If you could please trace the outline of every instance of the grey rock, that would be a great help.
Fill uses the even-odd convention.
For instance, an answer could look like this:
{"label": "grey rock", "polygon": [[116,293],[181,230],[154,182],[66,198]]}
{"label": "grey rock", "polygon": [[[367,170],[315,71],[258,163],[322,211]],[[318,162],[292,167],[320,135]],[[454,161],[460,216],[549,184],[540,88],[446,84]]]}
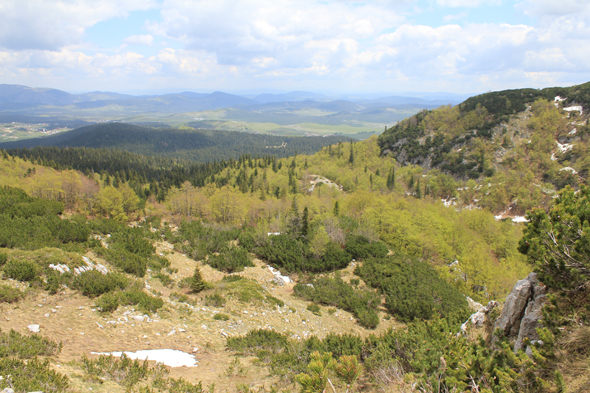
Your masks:
{"label": "grey rock", "polygon": [[500,316],[494,324],[494,331],[499,328],[508,336],[517,336],[521,321],[524,315],[528,303],[532,296],[533,285],[532,280],[536,281],[536,273],[532,273],[524,279],[517,282],[506,300]]}
{"label": "grey rock", "polygon": [[537,282],[533,288],[533,299],[528,304],[523,318],[520,324],[518,336],[514,348],[515,352],[523,348],[525,338],[527,338],[533,342],[539,339],[536,329],[541,327],[542,309],[546,302],[546,287],[541,283]]}
{"label": "grey rock", "polygon": [[[516,338],[515,347],[515,352],[523,348],[525,338],[534,341],[539,339],[535,329],[541,327],[542,309],[546,301],[546,297],[547,289],[545,285],[539,282],[536,273],[531,273],[525,279],[518,281],[507,298],[500,316],[494,324],[494,330],[502,328],[504,336],[511,338]],[[525,352],[530,353],[530,347]]]}

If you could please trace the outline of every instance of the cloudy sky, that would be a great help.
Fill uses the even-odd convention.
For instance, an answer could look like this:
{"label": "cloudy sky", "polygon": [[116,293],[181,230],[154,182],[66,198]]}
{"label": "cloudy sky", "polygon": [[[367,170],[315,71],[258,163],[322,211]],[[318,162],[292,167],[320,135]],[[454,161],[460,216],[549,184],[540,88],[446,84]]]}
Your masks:
{"label": "cloudy sky", "polygon": [[237,0],[3,0],[0,4],[0,83],[57,88],[74,92],[101,90],[124,92],[159,92],[177,90],[206,91],[222,90],[231,92],[300,90],[342,93],[380,92],[397,93],[410,91],[431,92],[478,93],[509,88],[569,85],[590,81],[590,0]]}

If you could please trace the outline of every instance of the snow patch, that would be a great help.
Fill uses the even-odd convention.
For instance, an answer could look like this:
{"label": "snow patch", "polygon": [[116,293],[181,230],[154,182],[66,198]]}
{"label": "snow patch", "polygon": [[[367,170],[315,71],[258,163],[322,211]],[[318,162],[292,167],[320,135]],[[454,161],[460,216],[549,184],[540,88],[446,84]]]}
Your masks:
{"label": "snow patch", "polygon": [[521,223],[528,222],[528,221],[525,217],[521,216],[514,216],[512,219],[513,222],[517,223]]}
{"label": "snow patch", "polygon": [[268,266],[268,268],[270,271],[280,283],[281,280],[284,283],[290,283],[291,281],[291,279],[287,276],[283,276],[280,271],[270,266]]}
{"label": "snow patch", "polygon": [[564,111],[572,112],[570,111],[577,111],[581,113],[579,114],[583,114],[583,107],[581,106],[569,106],[571,107],[563,108]]}
{"label": "snow patch", "polygon": [[563,171],[568,171],[574,174],[577,174],[578,173],[574,168],[570,167],[564,167],[559,170],[560,172]]}
{"label": "snow patch", "polygon": [[155,361],[171,367],[196,367],[198,363],[194,355],[189,354],[178,350],[166,349],[157,349],[155,350],[140,350],[136,352],[127,352],[129,351],[121,352],[91,352],[92,354],[103,355],[112,355],[120,358],[124,354],[131,359],[148,360]]}
{"label": "snow patch", "polygon": [[575,128],[573,128],[569,133],[569,135],[575,135],[577,133],[577,129]]}
{"label": "snow patch", "polygon": [[555,102],[558,102],[566,100],[566,98],[563,98],[559,96],[556,96],[554,99]]}
{"label": "snow patch", "polygon": [[573,144],[560,144],[557,140],[556,142],[557,146],[561,153],[564,153],[569,151],[573,148]]}

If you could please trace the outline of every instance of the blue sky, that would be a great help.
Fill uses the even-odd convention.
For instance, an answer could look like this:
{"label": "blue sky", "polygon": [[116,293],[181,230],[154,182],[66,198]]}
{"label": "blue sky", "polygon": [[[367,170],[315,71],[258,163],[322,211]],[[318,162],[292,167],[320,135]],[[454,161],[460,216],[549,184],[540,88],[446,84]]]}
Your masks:
{"label": "blue sky", "polygon": [[372,93],[430,92],[477,93],[510,88],[570,85],[590,81],[590,0],[376,0],[370,1],[336,0],[5,0],[0,3],[0,83],[57,88],[75,92],[102,90],[122,92],[203,91],[219,90],[232,92],[301,90],[337,93]]}

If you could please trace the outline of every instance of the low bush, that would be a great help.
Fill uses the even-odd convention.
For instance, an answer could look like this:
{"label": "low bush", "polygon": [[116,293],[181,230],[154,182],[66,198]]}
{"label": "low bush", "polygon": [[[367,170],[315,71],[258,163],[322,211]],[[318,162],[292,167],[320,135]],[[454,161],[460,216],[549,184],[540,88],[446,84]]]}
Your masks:
{"label": "low bush", "polygon": [[381,258],[386,257],[389,251],[386,245],[380,241],[376,241],[371,243],[366,237],[362,236],[353,236],[346,241],[345,250],[350,254],[352,258],[357,259],[363,259],[372,257]]}
{"label": "low bush", "polygon": [[163,306],[163,300],[160,298],[154,297],[140,290],[133,289],[125,292],[120,292],[120,300],[121,304],[126,305],[133,305],[137,307],[141,312],[148,314],[154,313]]}
{"label": "low bush", "polygon": [[61,353],[62,345],[36,334],[29,336],[23,335],[11,329],[9,333],[4,333],[0,331],[0,358],[10,357],[14,357],[22,359],[30,359],[37,356],[51,356]]}
{"label": "low bush", "polygon": [[249,332],[244,336],[240,337],[231,337],[227,338],[227,347],[231,350],[238,352],[240,352],[245,355],[254,355],[258,350],[277,351],[283,349],[286,345],[288,341],[288,337],[286,335],[270,330],[259,329],[257,330],[253,330]]}
{"label": "low bush", "polygon": [[309,255],[309,248],[304,242],[294,239],[287,235],[282,235],[271,236],[266,246],[257,248],[255,252],[260,257],[267,260],[271,264],[276,267],[289,273],[304,271],[306,267],[307,258]]}
{"label": "low bush", "polygon": [[127,278],[120,274],[114,273],[103,274],[94,270],[84,272],[75,278],[74,282],[74,286],[81,291],[83,295],[93,298],[97,297],[105,293],[126,288],[129,282]]}
{"label": "low bush", "polygon": [[214,315],[213,319],[215,320],[226,321],[230,319],[229,315],[221,313],[218,313]]}
{"label": "low bush", "polygon": [[19,281],[26,282],[30,282],[38,278],[39,274],[39,269],[37,265],[33,262],[28,261],[10,260],[4,265],[3,270],[6,277],[12,278]]}
{"label": "low bush", "polygon": [[245,267],[254,267],[254,266],[246,249],[237,246],[235,247],[230,247],[223,250],[217,255],[210,255],[207,259],[207,264],[216,269],[228,273],[239,272],[243,271]]}
{"label": "low bush", "polygon": [[95,306],[100,312],[105,313],[110,313],[114,311],[119,307],[120,303],[118,294],[110,292],[106,293],[97,298],[95,302]]}
{"label": "low bush", "polygon": [[241,276],[236,274],[231,274],[233,275],[225,276],[223,277],[221,281],[230,283],[231,282],[236,282],[242,280],[246,279],[245,278]]}
{"label": "low bush", "polygon": [[6,263],[8,259],[8,255],[5,253],[0,253],[0,266],[2,266]]}
{"label": "low bush", "polygon": [[294,292],[299,296],[305,299],[313,302],[341,308],[354,314],[359,324],[367,328],[376,328],[379,322],[379,318],[377,312],[377,308],[380,303],[380,296],[373,292],[365,290],[356,290],[337,276],[336,278],[323,277],[313,280],[310,285],[298,284],[294,287]]}
{"label": "low bush", "polygon": [[147,269],[147,258],[129,251],[121,247],[113,247],[100,252],[107,261],[123,271],[127,273],[132,274],[138,277],[144,277]]}
{"label": "low bush", "polygon": [[16,302],[22,298],[24,298],[24,293],[19,290],[15,288],[11,287],[7,285],[0,285],[0,303],[12,303]]}
{"label": "low bush", "polygon": [[311,303],[307,306],[307,310],[311,312],[316,315],[321,316],[321,313],[320,308],[317,304],[313,303]]}
{"label": "low bush", "polygon": [[152,371],[149,366],[147,360],[141,361],[135,359],[134,361],[124,354],[120,358],[116,358],[112,355],[100,355],[98,359],[91,360],[84,354],[81,359],[81,366],[88,379],[97,380],[104,378],[115,382],[126,387],[130,388],[139,382],[148,378]]}
{"label": "low bush", "polygon": [[214,294],[210,295],[206,295],[204,299],[204,303],[206,306],[215,307],[219,308],[224,306],[225,304],[225,300],[221,295],[217,294]]}
{"label": "low bush", "polygon": [[163,273],[158,273],[154,275],[154,278],[157,278],[164,286],[169,287],[173,285],[174,284],[174,280],[168,275]]}
{"label": "low bush", "polygon": [[26,392],[39,391],[59,393],[68,391],[69,385],[69,379],[64,375],[58,373],[52,370],[49,360],[41,360],[34,358],[26,362],[17,359],[9,358],[0,358],[0,375],[5,376],[0,382],[0,389],[10,388],[17,392]]}
{"label": "low bush", "polygon": [[386,295],[386,308],[402,321],[410,321],[416,318],[421,319],[430,319],[436,314],[445,317],[455,315],[459,318],[467,317],[467,302],[460,292],[440,277],[438,273],[427,263],[402,254],[397,254],[390,257],[378,259],[368,259],[354,271],[369,285],[379,289]]}

